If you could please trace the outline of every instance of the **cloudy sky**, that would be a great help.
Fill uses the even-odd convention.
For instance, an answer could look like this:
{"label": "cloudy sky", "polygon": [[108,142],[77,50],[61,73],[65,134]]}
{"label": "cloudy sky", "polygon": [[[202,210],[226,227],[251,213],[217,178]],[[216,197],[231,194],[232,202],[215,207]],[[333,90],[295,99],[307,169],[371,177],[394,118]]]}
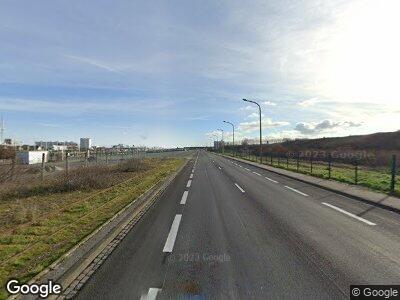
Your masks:
{"label": "cloudy sky", "polygon": [[92,137],[96,145],[109,145],[119,143],[154,146],[199,145],[209,143],[219,127],[229,132],[230,126],[221,122],[225,119],[236,124],[238,138],[257,137],[257,108],[242,102],[242,97],[262,102],[264,132],[267,138],[334,136],[398,130],[400,113],[400,45],[398,31],[400,27],[400,0],[335,0],[194,1],[68,0],[0,0],[0,111],[6,123],[5,135],[26,143],[36,140],[76,140],[82,136]]}

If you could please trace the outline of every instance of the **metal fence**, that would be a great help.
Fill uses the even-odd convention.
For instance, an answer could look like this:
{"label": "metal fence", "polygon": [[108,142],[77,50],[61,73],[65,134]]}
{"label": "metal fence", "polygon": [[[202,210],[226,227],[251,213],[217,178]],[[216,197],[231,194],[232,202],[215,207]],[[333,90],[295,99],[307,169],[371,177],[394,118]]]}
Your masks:
{"label": "metal fence", "polygon": [[42,162],[37,164],[24,164],[16,158],[0,161],[0,184],[13,181],[26,181],[43,180],[46,176],[50,176],[64,171],[67,175],[70,170],[80,167],[99,165],[108,165],[117,164],[130,159],[138,159],[140,160],[146,157],[146,152],[133,149],[125,149],[121,151],[112,150],[104,151],[90,151],[80,152],[76,151],[66,152],[49,152],[47,160],[43,154],[42,158]]}
{"label": "metal fence", "polygon": [[[398,154],[387,155],[384,159],[380,158],[378,164],[376,159],[371,155],[368,157],[362,157],[358,155],[353,155],[347,157],[333,154],[335,152],[317,151],[313,151],[286,152],[275,152],[263,153],[262,157],[262,163],[267,165],[322,178],[335,180],[352,184],[365,186],[372,189],[390,193],[400,197],[400,178],[399,174],[400,166],[400,158]],[[254,149],[225,149],[225,154],[238,157],[256,162],[260,162],[260,156]]]}

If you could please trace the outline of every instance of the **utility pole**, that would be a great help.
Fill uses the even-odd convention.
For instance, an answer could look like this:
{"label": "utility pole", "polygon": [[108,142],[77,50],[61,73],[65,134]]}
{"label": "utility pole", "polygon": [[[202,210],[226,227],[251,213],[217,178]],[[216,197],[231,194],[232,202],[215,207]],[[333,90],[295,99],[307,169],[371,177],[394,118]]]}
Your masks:
{"label": "utility pole", "polygon": [[262,122],[261,118],[262,118],[261,106],[256,102],[251,100],[243,99],[242,99],[243,101],[252,103],[258,106],[259,110],[259,132],[260,138],[259,136],[260,142],[259,141],[260,147],[260,154],[259,152],[260,158],[260,163],[262,163]]}
{"label": "utility pole", "polygon": [[223,122],[231,125],[232,126],[233,134],[233,140],[232,138],[233,145],[232,143],[233,147],[233,153],[235,157],[235,128],[234,124],[228,121],[223,121]]}

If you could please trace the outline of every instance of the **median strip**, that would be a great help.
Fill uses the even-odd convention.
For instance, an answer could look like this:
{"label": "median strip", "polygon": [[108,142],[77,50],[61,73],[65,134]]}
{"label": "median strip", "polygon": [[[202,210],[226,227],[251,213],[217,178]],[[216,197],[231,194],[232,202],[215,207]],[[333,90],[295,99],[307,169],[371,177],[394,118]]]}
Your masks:
{"label": "median strip", "polygon": [[167,252],[168,253],[172,252],[177,235],[178,231],[182,216],[181,214],[177,214],[174,219],[173,224],[172,222],[171,228],[164,247],[163,250],[163,252]]}
{"label": "median strip", "polygon": [[236,182],[235,185],[242,193],[245,193],[244,189],[242,189]]}
{"label": "median strip", "polygon": [[372,226],[374,226],[378,224],[369,221],[356,215],[344,210],[340,208],[325,202],[322,202],[322,204],[338,211],[346,215],[358,220]]}
{"label": "median strip", "polygon": [[298,190],[288,186],[284,186],[284,187],[293,191],[304,196],[308,197],[309,195],[302,192]]}

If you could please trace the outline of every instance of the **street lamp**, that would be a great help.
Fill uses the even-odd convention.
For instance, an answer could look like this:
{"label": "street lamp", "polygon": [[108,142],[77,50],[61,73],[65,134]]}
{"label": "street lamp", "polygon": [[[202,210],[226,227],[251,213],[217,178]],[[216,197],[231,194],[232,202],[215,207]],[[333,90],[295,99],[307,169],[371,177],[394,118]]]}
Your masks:
{"label": "street lamp", "polygon": [[228,121],[223,121],[223,122],[231,125],[232,126],[233,134],[233,151],[235,157],[235,139],[234,141],[235,128],[234,124]]}
{"label": "street lamp", "polygon": [[262,131],[261,110],[261,106],[256,102],[251,100],[243,99],[242,99],[243,101],[252,103],[257,105],[259,109],[259,126],[260,138],[259,136],[260,142],[260,154],[259,152],[260,159],[260,163],[262,163]]}
{"label": "street lamp", "polygon": [[224,153],[224,130],[222,129],[216,129],[220,131],[221,131],[222,135],[222,153]]}

